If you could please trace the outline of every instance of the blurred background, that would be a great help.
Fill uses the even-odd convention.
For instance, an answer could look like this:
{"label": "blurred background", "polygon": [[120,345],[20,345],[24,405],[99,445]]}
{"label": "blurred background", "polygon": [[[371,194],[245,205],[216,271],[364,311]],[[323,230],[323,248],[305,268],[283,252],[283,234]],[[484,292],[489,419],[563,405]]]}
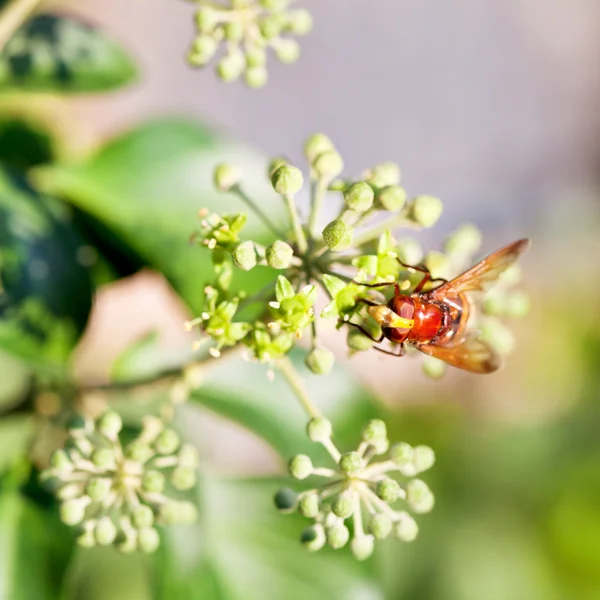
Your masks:
{"label": "blurred background", "polygon": [[[284,472],[279,454],[246,428],[231,422],[217,405],[228,394],[226,366],[211,370],[207,378],[219,394],[184,410],[182,424],[199,448],[208,472],[261,479],[258,483],[215,484],[202,500],[224,512],[211,517],[229,527],[216,542],[207,533],[206,519],[197,530],[178,532],[169,562],[182,567],[157,582],[142,559],[122,559],[105,551],[78,553],[70,560],[64,598],[237,598],[389,600],[600,600],[600,260],[600,41],[600,4],[595,0],[566,3],[559,0],[367,1],[306,0],[316,27],[301,43],[302,57],[293,67],[269,61],[269,83],[260,92],[217,80],[211,70],[193,71],[184,61],[193,34],[193,5],[175,0],[68,0],[54,5],[95,25],[126,48],[141,66],[138,82],[108,95],[39,96],[25,106],[11,98],[0,100],[3,117],[32,116],[60,131],[59,157],[67,196],[80,194],[94,219],[126,209],[127,194],[112,193],[149,174],[143,170],[144,136],[131,146],[140,160],[113,177],[102,165],[90,168],[97,187],[77,188],[77,170],[101,145],[148,120],[167,116],[188,119],[217,132],[219,142],[202,152],[207,164],[166,171],[178,184],[172,199],[160,186],[161,159],[151,163],[157,170],[135,197],[162,218],[181,218],[181,231],[191,230],[195,210],[205,204],[197,191],[210,189],[210,165],[237,157],[257,180],[267,157],[283,154],[300,166],[303,140],[317,130],[329,134],[344,158],[347,173],[357,175],[373,164],[389,159],[399,164],[409,192],[441,196],[446,210],[438,226],[419,235],[425,249],[439,249],[444,236],[466,220],[484,231],[484,254],[518,237],[531,237],[534,245],[522,262],[525,288],[533,299],[530,316],[513,324],[517,345],[501,372],[482,378],[452,371],[440,381],[427,380],[413,359],[398,362],[379,355],[347,358],[341,333],[327,333],[341,364],[335,383],[311,382],[316,394],[350,425],[344,394],[354,393],[345,373],[352,369],[362,384],[365,396],[387,415],[392,438],[432,445],[439,459],[428,480],[437,497],[435,512],[421,519],[421,536],[410,546],[386,541],[367,564],[357,567],[343,553],[306,557],[293,539],[301,530],[269,512],[268,476]],[[191,342],[180,326],[190,311],[167,282],[170,245],[150,237],[134,249],[149,248],[141,272],[132,264],[112,266],[128,277],[107,278],[94,295],[91,316],[74,351],[73,368],[80,381],[106,380],[115,357],[149,329],[160,332],[160,361],[174,361],[185,354]],[[258,368],[245,373],[254,403],[271,394]],[[10,382],[19,361],[8,355],[0,360],[0,370]],[[284,393],[274,390],[265,410],[281,410]],[[208,576],[201,554],[210,543],[215,545]],[[253,531],[243,528],[244,509],[253,517]],[[104,162],[119,162],[118,150]]]}

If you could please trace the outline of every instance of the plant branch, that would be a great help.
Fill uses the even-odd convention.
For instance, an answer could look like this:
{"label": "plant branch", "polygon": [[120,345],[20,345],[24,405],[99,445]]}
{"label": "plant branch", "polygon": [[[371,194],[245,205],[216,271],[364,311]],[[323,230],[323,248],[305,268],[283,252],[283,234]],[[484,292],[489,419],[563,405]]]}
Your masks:
{"label": "plant branch", "polygon": [[239,185],[234,185],[230,191],[236,194],[263,222],[278,238],[285,239],[285,233],[274,224],[269,218],[247,194],[242,189]]}
{"label": "plant branch", "polygon": [[288,357],[284,357],[278,361],[277,366],[284,377],[299,400],[303,408],[309,416],[311,418],[321,418],[322,416],[319,410],[310,399],[297,372]]}
{"label": "plant branch", "polygon": [[283,195],[292,222],[294,233],[300,254],[305,254],[308,249],[308,244],[294,200],[292,195],[288,194]]}
{"label": "plant branch", "polygon": [[353,246],[358,247],[362,246],[375,240],[387,230],[391,231],[397,227],[402,226],[411,227],[415,226],[414,222],[407,218],[406,214],[400,213],[366,231],[362,234],[355,237]]}
{"label": "plant branch", "polygon": [[308,224],[308,230],[312,238],[316,238],[317,231],[316,230],[318,217],[321,209],[323,199],[326,191],[326,187],[321,179],[311,182],[311,209]]}
{"label": "plant branch", "polygon": [[44,0],[11,0],[0,13],[0,51],[2,51],[7,43],[13,35],[28,18],[41,4]]}

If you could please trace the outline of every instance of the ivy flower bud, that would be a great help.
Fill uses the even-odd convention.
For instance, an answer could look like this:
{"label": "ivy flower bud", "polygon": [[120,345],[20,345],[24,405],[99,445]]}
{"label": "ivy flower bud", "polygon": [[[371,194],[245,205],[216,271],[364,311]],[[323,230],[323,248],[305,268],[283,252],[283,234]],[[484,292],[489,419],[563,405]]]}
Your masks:
{"label": "ivy flower bud", "polygon": [[365,536],[355,537],[350,544],[351,551],[353,555],[357,560],[361,561],[365,560],[371,556],[373,552],[374,548],[374,540],[373,536],[367,535]]}
{"label": "ivy flower bud", "polygon": [[298,512],[303,516],[307,518],[316,518],[320,511],[319,502],[319,494],[313,490],[312,491],[306,492],[300,495],[298,501]]}
{"label": "ivy flower bud", "polygon": [[154,524],[154,514],[152,510],[149,506],[144,505],[140,505],[133,511],[132,516],[133,523],[136,528],[140,529],[150,527]]}
{"label": "ivy flower bud", "polygon": [[335,360],[334,354],[328,349],[322,347],[313,348],[306,356],[305,361],[306,366],[315,374],[326,374],[330,372],[333,367]]}
{"label": "ivy flower bud", "polygon": [[223,24],[223,32],[225,39],[231,41],[236,42],[240,41],[243,37],[244,33],[244,28],[243,24],[239,21],[229,21]]}
{"label": "ivy flower bud", "polygon": [[281,512],[285,513],[289,513],[295,510],[297,502],[298,494],[294,491],[288,488],[284,488],[279,490],[278,490],[274,496],[274,502],[277,509]]}
{"label": "ivy flower bud", "polygon": [[445,251],[450,254],[469,256],[478,251],[481,245],[482,237],[480,230],[472,224],[465,224],[452,234],[445,243]]}
{"label": "ivy flower bud", "polygon": [[326,150],[317,156],[312,163],[312,166],[315,172],[319,177],[330,180],[338,176],[343,170],[344,164],[340,154],[333,149],[331,150]]}
{"label": "ivy flower bud", "polygon": [[165,478],[164,474],[158,471],[154,470],[149,470],[144,473],[142,480],[142,487],[146,490],[150,492],[154,492],[159,493],[163,491],[165,487]]}
{"label": "ivy flower bud", "polygon": [[115,542],[116,547],[119,552],[125,554],[129,554],[133,552],[138,549],[138,540],[137,531],[133,530],[128,530],[127,533],[121,532],[118,533]]}
{"label": "ivy flower bud", "polygon": [[84,518],[85,514],[86,503],[81,501],[83,499],[71,499],[62,503],[59,510],[60,519],[64,524],[73,526],[82,522]]}
{"label": "ivy flower bud", "polygon": [[390,478],[385,478],[385,479],[378,481],[376,487],[376,493],[379,498],[385,502],[389,504],[393,503],[400,497],[401,491],[400,485],[394,480]]}
{"label": "ivy flower bud", "polygon": [[103,500],[108,494],[112,486],[111,480],[107,478],[97,478],[92,480],[87,484],[86,489],[86,494],[90,497],[92,501],[99,502]]}
{"label": "ivy flower bud", "polygon": [[414,448],[412,463],[415,469],[416,473],[421,473],[431,468],[435,462],[435,453],[430,447],[421,445]]}
{"label": "ivy flower bud", "polygon": [[417,537],[419,529],[415,520],[407,513],[403,512],[395,523],[394,532],[395,537],[406,542],[412,542]]}
{"label": "ivy flower bud", "polygon": [[385,422],[380,419],[372,419],[365,424],[362,431],[362,441],[368,443],[375,442],[387,438],[387,430]]}
{"label": "ivy flower bud", "polygon": [[411,464],[414,455],[414,451],[412,447],[406,443],[402,442],[393,445],[390,450],[390,457],[394,464],[399,467],[405,467]]}
{"label": "ivy flower bud", "polygon": [[110,517],[106,516],[100,519],[96,525],[94,532],[95,538],[98,544],[105,546],[113,543],[117,535],[117,529]]}
{"label": "ivy flower bud", "polygon": [[338,517],[345,520],[354,514],[355,507],[355,494],[348,490],[339,494],[334,501],[332,505],[332,512]]}
{"label": "ivy flower bud", "polygon": [[149,527],[150,528],[139,529],[137,537],[137,543],[138,547],[142,552],[147,553],[151,553],[155,552],[158,548],[160,544],[160,540],[159,535],[156,529]]}
{"label": "ivy flower bud", "polygon": [[185,467],[191,469],[196,469],[199,464],[199,459],[198,452],[195,447],[190,444],[185,444],[181,446],[178,455],[178,465],[181,467]]}
{"label": "ivy flower bud", "polygon": [[245,79],[246,83],[249,87],[256,88],[260,88],[265,86],[268,81],[268,73],[267,69],[263,66],[255,66],[247,69],[245,73]]}
{"label": "ivy flower bud", "polygon": [[245,65],[245,61],[242,54],[235,53],[224,56],[219,62],[216,70],[218,77],[224,81],[229,82],[236,80],[243,72]]}
{"label": "ivy flower bud", "polygon": [[73,468],[73,464],[64,450],[60,449],[53,452],[50,459],[50,463],[51,467],[60,471],[66,472],[70,472]]}
{"label": "ivy flower bud", "polygon": [[290,474],[295,478],[301,480],[305,479],[312,474],[313,468],[312,462],[310,458],[306,455],[299,454],[292,458],[288,466]]}
{"label": "ivy flower bud", "polygon": [[529,313],[531,304],[529,296],[526,292],[519,290],[513,290],[507,296],[505,310],[507,316],[514,318],[521,318],[525,316]]}
{"label": "ivy flower bud", "polygon": [[76,542],[79,547],[88,549],[93,548],[96,544],[96,539],[94,534],[94,530],[88,527],[81,535],[77,537]]}
{"label": "ivy flower bud", "polygon": [[194,39],[191,50],[188,55],[188,62],[193,66],[201,67],[207,64],[214,55],[218,47],[218,42],[212,35],[200,35]]}
{"label": "ivy flower bud", "polygon": [[334,549],[339,549],[343,547],[348,543],[350,536],[349,529],[345,525],[340,523],[329,527],[325,530],[327,542],[330,547]]}
{"label": "ivy flower bud", "polygon": [[311,31],[313,26],[313,21],[311,13],[307,10],[303,9],[297,9],[289,13],[287,27],[290,32],[297,35],[305,35]]}
{"label": "ivy flower bud", "polygon": [[427,513],[434,507],[434,496],[426,483],[418,479],[414,479],[409,481],[406,487],[407,497],[407,501],[412,510],[417,513]]}
{"label": "ivy flower bud", "polygon": [[363,181],[354,183],[344,190],[344,200],[348,208],[354,211],[361,213],[365,212],[370,209],[373,203],[375,195],[372,187],[367,183]]}
{"label": "ivy flower bud", "polygon": [[248,271],[255,267],[257,263],[257,254],[254,242],[250,241],[246,241],[239,244],[232,253],[232,258],[235,266],[243,270]]}
{"label": "ivy flower bud", "polygon": [[178,434],[173,429],[165,429],[160,433],[155,442],[155,447],[158,453],[166,455],[174,453],[178,448],[180,444],[180,439]]}
{"label": "ivy flower bud", "polygon": [[114,452],[110,449],[106,448],[102,448],[93,452],[92,461],[96,467],[103,469],[109,469],[114,467],[115,463],[115,456]]}
{"label": "ivy flower bud", "polygon": [[116,440],[117,437],[123,426],[122,420],[118,413],[110,410],[101,417],[98,425],[98,429],[101,434],[112,440]]}
{"label": "ivy flower bud", "polygon": [[227,164],[220,164],[215,167],[213,174],[213,178],[215,186],[219,191],[227,192],[234,186],[238,184],[240,179],[240,175],[238,170],[232,166]]}
{"label": "ivy flower bud", "polygon": [[284,22],[280,16],[276,14],[271,14],[262,18],[259,24],[259,28],[262,35],[265,39],[269,40],[274,38],[280,35]]}
{"label": "ivy flower bud", "polygon": [[289,164],[283,164],[271,174],[271,182],[274,189],[277,193],[284,195],[292,195],[298,192],[302,188],[303,182],[303,176],[301,170]]}
{"label": "ivy flower bud", "polygon": [[195,16],[197,29],[202,33],[206,33],[211,32],[219,21],[219,12],[213,8],[204,5],[203,7],[199,8]]}
{"label": "ivy flower bud", "polygon": [[400,170],[397,164],[390,162],[384,162],[370,169],[367,175],[369,182],[377,188],[383,188],[392,185],[398,185],[400,182]]}
{"label": "ivy flower bud", "polygon": [[407,198],[407,194],[403,187],[396,185],[392,185],[382,188],[377,195],[377,201],[380,206],[386,210],[393,212],[397,212],[405,205]]}
{"label": "ivy flower bud", "polygon": [[412,205],[411,215],[414,221],[419,225],[423,227],[432,227],[439,219],[443,210],[443,204],[438,198],[426,195],[422,195],[415,198]]}
{"label": "ivy flower bud", "polygon": [[382,540],[389,536],[392,530],[393,524],[389,516],[382,513],[377,513],[371,516],[368,526],[369,532],[373,535],[375,539]]}
{"label": "ivy flower bud", "polygon": [[300,55],[300,45],[295,40],[281,38],[274,48],[278,59],[285,64],[291,64],[297,61]]}
{"label": "ivy flower bud", "polygon": [[325,533],[323,527],[318,524],[307,527],[301,534],[301,542],[309,551],[318,551],[325,545],[326,539]]}
{"label": "ivy flower bud", "polygon": [[256,47],[249,48],[246,52],[246,63],[249,68],[262,67],[266,66],[267,59],[267,55],[265,49],[261,47],[255,46]]}
{"label": "ivy flower bud", "polygon": [[363,460],[360,454],[356,451],[352,451],[343,454],[340,458],[339,463],[340,468],[345,474],[351,475],[356,473],[363,468]]}
{"label": "ivy flower bud", "polygon": [[342,220],[334,220],[325,227],[322,233],[324,241],[328,248],[333,251],[342,251],[347,249],[351,246],[353,237],[353,228],[348,225]]}
{"label": "ivy flower bud", "polygon": [[267,172],[269,179],[270,179],[275,171],[280,167],[289,163],[285,158],[281,157],[276,157],[270,161],[267,168]]}
{"label": "ivy flower bud", "polygon": [[331,438],[332,432],[332,425],[330,421],[322,417],[315,417],[308,422],[307,429],[307,435],[311,441],[321,443]]}
{"label": "ivy flower bud", "polygon": [[162,506],[160,513],[160,519],[162,523],[169,524],[192,524],[197,518],[197,508],[193,503],[186,501],[171,501]]}
{"label": "ivy flower bud", "polygon": [[180,491],[185,491],[193,488],[197,481],[197,476],[195,470],[182,467],[177,467],[173,472],[171,476],[171,482],[175,488]]}
{"label": "ivy flower bud", "polygon": [[347,335],[347,341],[348,347],[353,350],[360,351],[365,351],[371,349],[373,345],[373,341],[356,328],[351,328]]}
{"label": "ivy flower bud", "polygon": [[278,269],[285,269],[289,267],[293,258],[294,254],[292,247],[284,241],[277,240],[266,248],[265,255],[268,265],[273,268]]}
{"label": "ivy flower bud", "polygon": [[309,163],[312,164],[316,157],[328,150],[333,150],[334,146],[329,137],[321,133],[317,133],[309,137],[304,144],[304,153]]}
{"label": "ivy flower bud", "polygon": [[146,444],[139,441],[135,441],[127,446],[126,454],[128,458],[137,463],[142,464],[146,462],[154,455],[154,451]]}

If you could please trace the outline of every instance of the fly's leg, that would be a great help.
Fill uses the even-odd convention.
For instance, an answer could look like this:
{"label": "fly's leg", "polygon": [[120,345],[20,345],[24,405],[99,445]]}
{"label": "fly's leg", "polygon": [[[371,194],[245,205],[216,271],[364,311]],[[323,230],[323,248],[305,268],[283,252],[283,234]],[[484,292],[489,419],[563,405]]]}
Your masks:
{"label": "fly's leg", "polygon": [[349,322],[345,322],[345,324],[355,327],[361,331],[364,335],[373,341],[373,342],[378,343],[382,342],[385,338],[383,332],[379,338],[375,338],[370,332],[360,325],[355,323],[350,322],[348,321]]}
{"label": "fly's leg", "polygon": [[399,350],[399,352],[389,351],[379,347],[374,347],[374,349],[382,353],[396,357],[402,357],[404,356],[406,351],[404,347],[404,346],[403,342],[402,344],[398,344]]}
{"label": "fly's leg", "polygon": [[404,267],[408,269],[412,269],[416,271],[420,272],[424,275],[422,279],[417,285],[412,293],[420,293],[424,287],[428,282],[434,283],[435,282],[441,282],[441,284],[447,283],[448,280],[441,278],[432,278],[429,269],[423,266],[416,266],[408,265],[397,259],[400,264]]}
{"label": "fly's leg", "polygon": [[374,284],[370,284],[354,281],[351,282],[361,286],[372,288],[374,288],[394,286],[396,295],[400,295],[400,291],[398,282],[386,282]]}

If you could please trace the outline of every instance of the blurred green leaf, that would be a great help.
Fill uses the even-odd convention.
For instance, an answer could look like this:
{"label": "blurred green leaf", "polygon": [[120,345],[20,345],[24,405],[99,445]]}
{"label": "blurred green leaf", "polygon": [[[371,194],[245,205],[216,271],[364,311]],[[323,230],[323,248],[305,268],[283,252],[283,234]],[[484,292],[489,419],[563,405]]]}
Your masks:
{"label": "blurred green leaf", "polygon": [[33,364],[48,364],[59,365],[65,361],[86,324],[91,307],[92,287],[89,270],[85,265],[86,246],[83,239],[72,226],[68,210],[55,200],[40,195],[26,184],[24,177],[11,171],[0,169],[0,347],[9,352]]}
{"label": "blurred green leaf", "polygon": [[50,133],[39,125],[17,118],[0,118],[0,163],[19,169],[24,169],[51,161],[54,155],[53,141]]}
{"label": "blurred green leaf", "polygon": [[0,418],[0,473],[4,472],[11,467],[21,458],[25,457],[34,431],[34,423],[31,416],[24,414],[17,414]]}
{"label": "blurred green leaf", "polygon": [[137,71],[132,59],[118,44],[78,18],[47,14],[36,16],[24,24],[9,41],[0,55],[0,90],[5,91],[16,91],[74,93],[107,91],[124,85],[135,79]]}
{"label": "blurred green leaf", "polygon": [[[249,148],[204,128],[193,121],[182,119],[165,119],[147,123],[111,141],[96,154],[81,162],[49,166],[40,171],[38,181],[46,190],[67,200],[99,221],[147,265],[164,274],[186,303],[197,311],[201,307],[204,286],[213,277],[209,251],[190,245],[190,235],[199,225],[195,214],[203,207],[219,212],[247,212],[243,204],[234,196],[215,191],[212,181],[212,170],[217,163],[227,161],[238,164],[244,172],[244,185],[252,197],[257,198],[262,208],[276,221],[283,221],[284,208],[280,199],[269,187],[263,161]],[[259,290],[275,278],[276,272],[263,266],[249,273],[236,270],[234,286],[242,286],[251,293]],[[250,214],[245,235],[263,244],[272,241],[272,234]]]}

